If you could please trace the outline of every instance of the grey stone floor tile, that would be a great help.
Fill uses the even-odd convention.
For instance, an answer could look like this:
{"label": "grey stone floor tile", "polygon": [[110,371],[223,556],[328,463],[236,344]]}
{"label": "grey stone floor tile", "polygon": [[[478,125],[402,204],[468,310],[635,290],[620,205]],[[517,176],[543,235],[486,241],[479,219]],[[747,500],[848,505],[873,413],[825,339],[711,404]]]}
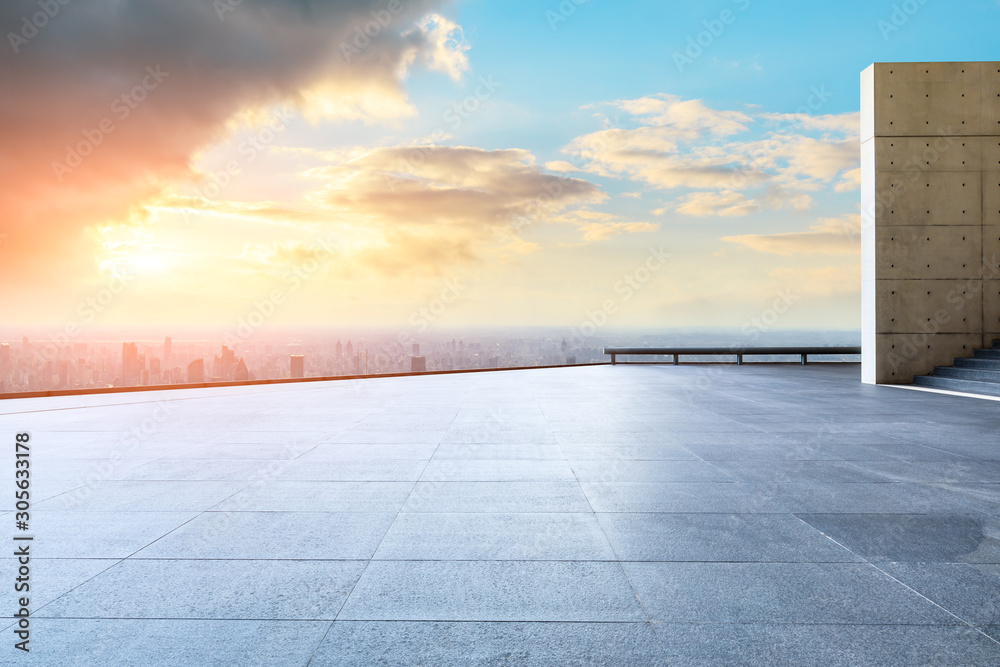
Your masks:
{"label": "grey stone floor tile", "polygon": [[198,515],[193,512],[83,512],[52,510],[39,510],[31,513],[30,525],[39,550],[47,558],[125,558],[188,522]]}
{"label": "grey stone floor tile", "polygon": [[860,461],[851,461],[852,465],[870,472],[880,475],[889,481],[945,484],[978,483],[1000,483],[1000,461],[991,461],[963,459],[940,462],[884,460]]}
{"label": "grey stone floor tile", "polygon": [[[304,667],[331,624],[325,621],[262,621],[143,619],[56,619],[41,618],[32,620],[31,654],[17,663],[32,667],[112,667],[197,665],[206,667],[294,665]],[[8,648],[0,649],[0,661]]]}
{"label": "grey stone floor tile", "polygon": [[147,618],[290,620],[333,620],[364,568],[365,561],[253,560],[171,560],[125,560],[108,569],[37,612],[38,616],[58,618]]}
{"label": "grey stone floor tile", "polygon": [[569,464],[563,460],[484,459],[460,460],[432,459],[419,479],[423,482],[428,481],[553,481],[575,482],[576,478]]}
{"label": "grey stone floor tile", "polygon": [[371,459],[349,460],[322,460],[304,457],[289,463],[281,472],[281,479],[292,481],[381,481],[414,482],[419,479],[427,464],[426,459]]}
{"label": "grey stone floor tile", "polygon": [[585,481],[601,481],[605,482],[616,481],[653,482],[732,482],[737,480],[715,465],[701,461],[672,460],[668,461],[655,460],[633,461],[625,459],[611,460],[571,460],[572,469],[578,479]]}
{"label": "grey stone floor tile", "polygon": [[212,507],[212,511],[269,511],[318,512],[394,512],[399,510],[415,483],[409,482],[333,482],[311,481],[285,481],[281,479],[251,486]]}
{"label": "grey stone floor tile", "polygon": [[396,515],[392,513],[274,512],[213,512],[205,513],[135,554],[132,558],[252,559],[370,559]]}
{"label": "grey stone floor tile", "polygon": [[869,483],[890,482],[883,476],[857,467],[846,461],[812,460],[810,461],[719,461],[713,462],[715,466],[736,480],[743,482],[773,483],[786,482],[859,483],[865,482]]}
{"label": "grey stone floor tile", "polygon": [[88,512],[197,511],[207,510],[246,486],[246,482],[220,481],[124,481],[106,480],[36,503],[36,508],[40,510],[59,510]]}
{"label": "grey stone floor tile", "polygon": [[614,555],[596,519],[593,514],[525,513],[504,514],[490,513],[401,513],[390,528],[374,557],[378,560],[614,560]]}
{"label": "grey stone floor tile", "polygon": [[690,513],[704,512],[713,513],[787,513],[792,510],[787,491],[777,484],[658,482],[594,482],[582,481],[581,485],[595,512],[647,512]]}
{"label": "grey stone floor tile", "polygon": [[658,621],[700,623],[818,623],[841,624],[957,624],[957,619],[869,565],[832,563],[622,563],[630,581],[651,620]]}
{"label": "grey stone floor tile", "polygon": [[446,432],[440,440],[441,444],[495,443],[500,444],[558,444],[557,439],[548,428],[540,428],[521,425],[487,423],[481,424],[456,424]]}
{"label": "grey stone floor tile", "polygon": [[983,515],[961,514],[800,514],[795,515],[811,526],[869,561],[882,562],[943,562],[1000,563],[1000,520]]}
{"label": "grey stone floor tile", "polygon": [[566,458],[561,448],[555,444],[518,444],[470,443],[460,444],[442,443],[433,454],[433,460],[478,460],[482,459],[493,460],[506,459],[529,460],[562,460]]}
{"label": "grey stone floor tile", "polygon": [[[43,558],[39,557],[38,545],[33,544],[29,550],[30,557],[29,590],[32,615],[39,611],[46,605],[121,561],[117,559],[75,558],[71,559]],[[1,558],[4,581],[10,582],[11,594],[11,602],[13,602],[13,590],[15,579],[19,574],[19,561],[12,557]],[[10,552],[12,556],[15,549],[12,545]],[[6,628],[9,624],[5,622],[2,626]],[[4,621],[10,620],[9,615]]]}
{"label": "grey stone floor tile", "polygon": [[562,451],[567,459],[575,461],[592,460],[680,460],[695,461],[699,459],[692,451],[683,446],[675,444],[621,444],[607,443],[600,444],[562,445]]}
{"label": "grey stone floor tile", "polygon": [[112,474],[111,479],[125,481],[251,481],[284,469],[291,463],[287,459],[188,459],[164,458]]}
{"label": "grey stone floor tile", "polygon": [[668,514],[662,513],[648,514],[614,513],[596,515],[617,557],[625,561],[755,562],[857,562],[861,559],[790,514]]}
{"label": "grey stone floor tile", "polygon": [[541,481],[537,482],[417,482],[402,508],[402,512],[559,512],[590,512],[591,508],[577,482],[560,482]]}
{"label": "grey stone floor tile", "polygon": [[80,457],[68,458],[50,458],[32,459],[31,470],[34,480],[75,482],[79,484],[85,484],[88,478],[119,478],[134,469],[150,463],[153,459],[133,458],[112,462],[105,459]]}
{"label": "grey stone floor tile", "polygon": [[894,483],[849,483],[841,484],[815,483],[807,484],[789,483],[778,485],[779,492],[793,512],[814,513],[900,513],[904,514],[921,513],[966,513],[971,510],[964,499],[950,489],[920,484]]}
{"label": "grey stone floor tile", "polygon": [[468,665],[519,665],[539,667],[553,665],[642,665],[663,664],[665,655],[648,623],[524,623],[370,622],[337,620],[310,664],[315,667],[383,664],[388,665],[435,665],[461,667]]}
{"label": "grey stone floor tile", "polygon": [[616,621],[641,622],[646,620],[618,563],[570,562],[482,561],[427,562],[423,561],[372,561],[355,587],[337,620],[567,621]]}
{"label": "grey stone floor tile", "polygon": [[429,460],[435,452],[437,445],[432,443],[414,444],[320,444],[301,456],[298,460],[303,462],[317,460],[329,460],[333,461],[358,460],[411,459]]}
{"label": "grey stone floor tile", "polygon": [[810,625],[780,624],[704,624],[654,623],[653,627],[666,653],[665,664],[690,665],[741,665],[750,666],[769,665],[795,667],[855,667],[861,665],[876,667],[893,667],[939,665],[976,667],[1000,662],[1000,645],[967,626]]}
{"label": "grey stone floor tile", "polygon": [[555,437],[561,445],[605,444],[640,445],[645,444],[690,446],[707,444],[716,445],[735,445],[748,444],[771,445],[780,442],[788,442],[783,437],[757,431],[745,433],[721,432],[677,432],[666,428],[653,430],[608,432],[604,431],[576,432],[569,434],[556,432]]}
{"label": "grey stone floor tile", "polygon": [[967,622],[979,625],[1000,625],[1000,565],[991,564],[911,563],[879,563],[878,567]]}
{"label": "grey stone floor tile", "polygon": [[326,444],[439,444],[445,436],[446,431],[440,430],[431,431],[399,430],[369,430],[349,429],[343,432],[333,435],[322,441]]}

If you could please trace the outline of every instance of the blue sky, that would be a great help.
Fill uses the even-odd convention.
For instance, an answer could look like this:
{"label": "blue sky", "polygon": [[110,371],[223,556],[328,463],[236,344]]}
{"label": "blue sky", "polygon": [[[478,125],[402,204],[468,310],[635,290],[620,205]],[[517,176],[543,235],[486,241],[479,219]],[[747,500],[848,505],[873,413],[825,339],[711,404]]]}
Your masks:
{"label": "blue sky", "polygon": [[[134,277],[107,314],[108,323],[236,321],[257,295],[267,295],[303,266],[317,266],[274,317],[274,324],[397,324],[435,297],[449,279],[468,285],[438,325],[573,325],[610,300],[615,303],[614,325],[741,326],[790,292],[795,303],[775,327],[855,328],[859,324],[858,191],[859,72],[873,61],[996,60],[1000,3],[938,1],[807,3],[731,0],[704,2],[410,0],[350,58],[342,50],[390,0],[303,5],[272,0],[246,0],[221,18],[203,2],[96,2],[82,10],[70,5],[3,67],[33,95],[19,110],[7,107],[8,149],[22,165],[8,174],[9,191],[37,194],[1,202],[10,224],[11,271],[32,271],[32,251],[42,247],[53,265],[12,298],[12,304],[40,319],[57,322],[117,271]],[[137,63],[161,63],[171,76],[68,177],[53,183],[52,158],[62,158],[142,69]],[[616,287],[657,253],[671,257],[627,297]],[[15,26],[34,5],[20,0],[7,6],[2,25]],[[72,211],[52,211],[53,202],[73,202]]]}

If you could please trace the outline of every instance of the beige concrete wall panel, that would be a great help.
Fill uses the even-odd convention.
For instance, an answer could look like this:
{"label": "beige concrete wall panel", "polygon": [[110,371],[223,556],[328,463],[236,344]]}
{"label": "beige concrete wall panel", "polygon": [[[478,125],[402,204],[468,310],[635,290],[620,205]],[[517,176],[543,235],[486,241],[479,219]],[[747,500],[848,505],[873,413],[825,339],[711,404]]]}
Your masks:
{"label": "beige concrete wall panel", "polygon": [[984,335],[988,344],[992,344],[992,340],[1000,337],[989,332],[1000,332],[1000,279],[996,280],[984,280],[982,307],[983,307]]}
{"label": "beige concrete wall panel", "polygon": [[980,135],[984,133],[982,110],[983,104],[981,83],[976,82],[922,82],[877,84],[875,100],[875,136],[935,136]]}
{"label": "beige concrete wall panel", "polygon": [[880,172],[921,172],[925,171],[942,172],[954,171],[961,172],[977,172],[982,170],[984,161],[984,139],[980,137],[880,137],[875,139],[876,167]]}
{"label": "beige concrete wall panel", "polygon": [[982,179],[981,175],[958,172],[893,172],[883,173],[877,170],[875,179],[876,197],[881,204],[876,225],[965,225],[981,223],[983,202]]}
{"label": "beige concrete wall panel", "polygon": [[982,220],[984,225],[1000,225],[1000,170],[984,172],[982,177],[983,199],[983,216]]}
{"label": "beige concrete wall panel", "polygon": [[955,357],[971,355],[981,344],[981,334],[929,334],[921,333],[881,334],[876,335],[876,354],[880,360],[875,374],[877,383],[911,383],[914,375],[929,374],[935,366],[951,366]]}
{"label": "beige concrete wall panel", "polygon": [[982,260],[982,234],[980,226],[896,226],[878,228],[876,232],[877,279],[958,279],[980,277]]}
{"label": "beige concrete wall panel", "polygon": [[976,334],[983,330],[981,302],[982,281],[976,280],[947,281],[931,280],[879,280],[876,287],[878,306],[876,317],[877,334],[926,332]]}

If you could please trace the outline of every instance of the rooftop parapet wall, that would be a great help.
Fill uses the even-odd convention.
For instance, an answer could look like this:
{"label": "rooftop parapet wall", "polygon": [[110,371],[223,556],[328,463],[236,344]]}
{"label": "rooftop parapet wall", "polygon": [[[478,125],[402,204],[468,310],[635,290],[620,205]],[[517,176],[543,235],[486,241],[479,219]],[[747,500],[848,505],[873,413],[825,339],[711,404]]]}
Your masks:
{"label": "rooftop parapet wall", "polygon": [[914,375],[929,373],[935,365],[950,365],[955,356],[970,356],[975,348],[989,346],[1000,332],[1000,62],[950,63],[876,63],[862,72],[861,156],[862,160],[862,377],[866,383],[910,383]]}

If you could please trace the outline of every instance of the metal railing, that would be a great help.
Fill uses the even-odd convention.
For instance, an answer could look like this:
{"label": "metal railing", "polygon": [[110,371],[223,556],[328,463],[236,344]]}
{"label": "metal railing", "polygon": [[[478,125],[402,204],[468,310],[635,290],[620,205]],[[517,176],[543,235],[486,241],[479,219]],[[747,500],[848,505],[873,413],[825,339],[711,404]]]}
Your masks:
{"label": "metal railing", "polygon": [[796,355],[801,357],[801,364],[806,365],[809,355],[861,355],[861,347],[830,346],[826,347],[796,347],[758,347],[736,348],[714,347],[638,348],[619,347],[615,348],[604,348],[604,355],[611,355],[611,365],[617,364],[616,357],[622,355],[641,355],[672,356],[674,365],[680,364],[679,359],[681,355],[690,356],[712,356],[716,355],[735,356],[737,365],[743,365],[743,356],[754,355],[763,356]]}

